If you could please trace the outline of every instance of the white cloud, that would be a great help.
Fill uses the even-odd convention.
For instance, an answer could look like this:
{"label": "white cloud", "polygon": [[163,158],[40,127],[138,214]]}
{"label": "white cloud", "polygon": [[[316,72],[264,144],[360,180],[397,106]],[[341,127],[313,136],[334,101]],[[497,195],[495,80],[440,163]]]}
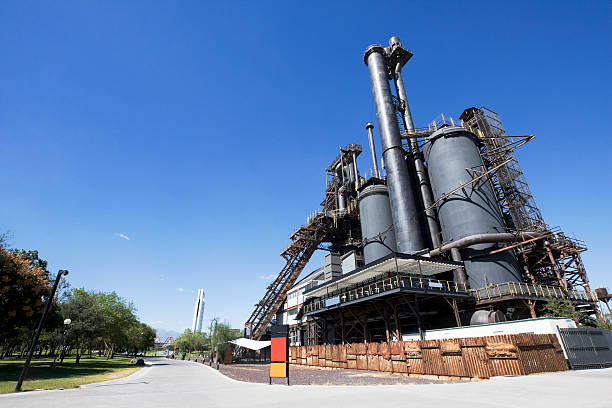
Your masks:
{"label": "white cloud", "polygon": [[150,321],[149,324],[153,326],[154,325],[158,325],[163,323],[163,321],[159,320],[155,321]]}
{"label": "white cloud", "polygon": [[278,275],[274,274],[270,274],[266,276],[262,275],[259,276],[259,279],[265,280],[269,280],[273,279]]}
{"label": "white cloud", "polygon": [[130,237],[122,233],[117,233],[113,234],[113,235],[124,239],[129,241],[130,239]]}
{"label": "white cloud", "polygon": [[181,287],[177,288],[178,292],[182,292],[185,290]]}

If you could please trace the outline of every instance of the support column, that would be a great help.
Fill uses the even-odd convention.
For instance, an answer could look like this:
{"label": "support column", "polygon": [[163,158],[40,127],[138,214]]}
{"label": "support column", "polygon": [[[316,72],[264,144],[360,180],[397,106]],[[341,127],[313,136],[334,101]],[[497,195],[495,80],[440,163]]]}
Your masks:
{"label": "support column", "polygon": [[545,248],[552,266],[553,270],[555,273],[559,283],[560,284],[567,290],[567,283],[564,278],[565,277],[562,278],[556,264],[556,261],[549,246],[546,246]]}

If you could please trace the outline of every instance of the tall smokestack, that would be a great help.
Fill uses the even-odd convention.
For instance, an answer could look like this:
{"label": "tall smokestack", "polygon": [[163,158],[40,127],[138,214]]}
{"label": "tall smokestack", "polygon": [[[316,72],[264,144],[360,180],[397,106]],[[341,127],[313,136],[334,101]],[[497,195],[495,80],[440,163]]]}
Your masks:
{"label": "tall smokestack", "polygon": [[374,125],[369,122],[366,125],[366,129],[368,134],[368,138],[370,150],[371,158],[373,169],[373,176],[380,179],[380,173],[378,167],[374,141],[373,132]]}
{"label": "tall smokestack", "polygon": [[389,83],[389,73],[386,62],[386,52],[384,48],[378,45],[372,45],[365,51],[364,60],[369,69],[377,117],[379,125],[384,164],[387,172],[387,179],[389,190],[391,209],[397,244],[398,252],[409,253],[425,248],[421,234],[415,199],[411,186],[412,181],[405,161],[403,149],[401,143],[401,137],[395,114],[396,110],[393,101]]}
{"label": "tall smokestack", "polygon": [[[409,144],[415,169],[420,193],[425,209],[425,215],[428,229],[433,247],[435,248],[441,246],[441,236],[436,213],[433,207],[433,196],[428,176],[425,167],[422,153],[419,148],[415,137],[409,137]],[[389,50],[390,56],[389,60],[397,95],[401,102],[401,110],[403,123],[405,128],[408,133],[414,132],[414,126],[405,88],[401,73],[403,67],[408,61],[412,57],[412,53],[403,47],[399,38],[394,36],[389,41]]]}

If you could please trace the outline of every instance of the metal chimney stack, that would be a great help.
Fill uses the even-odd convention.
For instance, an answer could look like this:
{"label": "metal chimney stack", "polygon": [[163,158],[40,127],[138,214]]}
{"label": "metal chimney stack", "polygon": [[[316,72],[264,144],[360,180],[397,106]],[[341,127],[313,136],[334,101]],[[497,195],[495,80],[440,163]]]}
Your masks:
{"label": "metal chimney stack", "polygon": [[[415,137],[409,137],[409,144],[418,184],[418,188],[425,208],[425,216],[432,245],[435,248],[441,246],[441,235],[436,212],[433,207],[433,196],[429,179],[424,163],[423,154],[419,149],[417,141]],[[404,126],[406,130],[409,134],[415,130],[404,84],[401,73],[403,67],[408,61],[412,57],[412,53],[403,47],[399,38],[394,36],[390,38],[388,52],[388,68],[393,78],[396,90],[397,96],[400,101],[400,109]]]}
{"label": "metal chimney stack", "polygon": [[366,131],[367,129],[370,150],[371,158],[373,169],[373,176],[380,179],[380,173],[378,167],[377,158],[375,148],[373,132],[374,125],[369,122],[366,125]]}
{"label": "metal chimney stack", "polygon": [[391,78],[387,63],[387,50],[379,45],[372,45],[365,51],[364,62],[369,69],[377,117],[379,125],[382,148],[382,155],[387,174],[391,209],[397,244],[397,251],[404,253],[410,253],[420,250],[425,247],[419,224],[419,216],[416,204],[416,198],[413,193],[411,177],[407,167],[401,142],[401,136],[396,117],[396,112],[389,83]]}

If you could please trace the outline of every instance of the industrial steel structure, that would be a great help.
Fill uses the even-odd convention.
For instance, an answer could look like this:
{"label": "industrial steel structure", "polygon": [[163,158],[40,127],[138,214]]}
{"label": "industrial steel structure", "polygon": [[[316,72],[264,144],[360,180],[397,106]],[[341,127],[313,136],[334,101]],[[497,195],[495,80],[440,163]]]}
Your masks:
{"label": "industrial steel structure", "polygon": [[[401,340],[429,329],[497,322],[537,316],[546,302],[553,298],[565,300],[600,319],[597,294],[591,290],[581,257],[586,248],[584,242],[568,237],[558,228],[549,228],[537,206],[515,155],[515,150],[532,140],[535,136],[507,136],[498,115],[489,109],[472,107],[465,110],[458,119],[442,115],[423,128],[415,128],[401,71],[414,54],[402,46],[398,37],[391,37],[388,48],[373,44],[365,52],[364,61],[369,71],[380,136],[382,170],[379,165],[374,142],[374,125],[367,123],[366,128],[372,166],[370,179],[358,171],[357,158],[363,150],[360,145],[350,144],[342,148],[327,168],[324,198],[319,207],[290,237],[291,244],[280,254],[287,263],[255,308],[245,326],[245,334],[254,339],[263,337],[272,321],[291,325],[291,345],[307,345]],[[297,282],[310,258],[317,249],[329,251],[323,266]]]}

